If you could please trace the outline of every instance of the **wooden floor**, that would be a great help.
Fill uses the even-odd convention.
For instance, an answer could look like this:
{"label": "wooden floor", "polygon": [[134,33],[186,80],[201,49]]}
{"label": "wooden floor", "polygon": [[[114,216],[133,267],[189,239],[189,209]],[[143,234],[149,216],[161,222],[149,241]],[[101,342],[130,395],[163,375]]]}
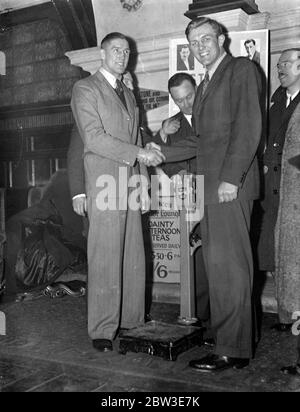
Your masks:
{"label": "wooden floor", "polygon": [[[227,392],[292,391],[300,391],[300,378],[283,375],[280,371],[281,366],[296,362],[296,338],[290,333],[279,333],[269,328],[276,320],[276,314],[264,314],[262,321],[261,338],[254,358],[248,367],[242,370],[228,370],[217,373],[200,373],[187,366],[190,360],[206,355],[211,349],[195,346],[179,355],[176,361],[168,361],[158,357],[142,353],[129,352],[125,355],[118,353],[119,339],[114,340],[114,352],[100,353],[94,350],[86,332],[86,297],[76,298],[68,297],[53,299],[42,297],[35,300],[0,305],[0,310],[6,314],[7,334],[0,337],[0,391],[6,392],[84,392],[119,393],[123,392],[138,393],[174,392],[179,393]],[[178,304],[152,303],[151,318],[160,321],[175,323],[179,312]]]}

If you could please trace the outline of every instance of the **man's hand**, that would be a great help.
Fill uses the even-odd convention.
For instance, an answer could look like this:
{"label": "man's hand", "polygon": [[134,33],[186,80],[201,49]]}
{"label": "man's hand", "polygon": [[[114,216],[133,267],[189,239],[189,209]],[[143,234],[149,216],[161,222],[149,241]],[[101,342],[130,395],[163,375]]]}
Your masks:
{"label": "man's hand", "polygon": [[161,151],[161,146],[153,142],[150,142],[149,144],[148,142],[144,148],[148,150],[155,149]]}
{"label": "man's hand", "polygon": [[143,149],[141,148],[138,153],[137,158],[137,160],[141,163],[145,164],[147,166],[154,166],[154,167],[164,162],[165,158],[165,157],[159,150],[153,149]]}
{"label": "man's hand", "polygon": [[180,127],[180,120],[173,117],[163,120],[161,128],[159,132],[162,140],[164,142],[166,142],[167,138],[168,135],[171,134],[176,133]]}
{"label": "man's hand", "polygon": [[87,210],[87,204],[86,197],[87,196],[83,195],[72,199],[72,203],[74,212],[82,216],[86,216]]}
{"label": "man's hand", "polygon": [[218,191],[219,203],[225,202],[229,202],[237,198],[238,188],[239,187],[232,184],[226,182],[222,182],[219,186]]}

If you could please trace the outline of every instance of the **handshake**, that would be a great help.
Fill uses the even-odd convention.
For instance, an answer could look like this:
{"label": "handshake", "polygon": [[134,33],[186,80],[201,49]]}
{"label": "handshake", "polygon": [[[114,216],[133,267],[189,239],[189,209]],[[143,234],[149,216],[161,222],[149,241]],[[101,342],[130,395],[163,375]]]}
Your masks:
{"label": "handshake", "polygon": [[137,155],[137,159],[139,162],[144,164],[149,167],[149,166],[153,166],[153,167],[157,166],[165,161],[166,159],[161,150],[160,146],[152,142],[148,143],[145,147],[140,149]]}

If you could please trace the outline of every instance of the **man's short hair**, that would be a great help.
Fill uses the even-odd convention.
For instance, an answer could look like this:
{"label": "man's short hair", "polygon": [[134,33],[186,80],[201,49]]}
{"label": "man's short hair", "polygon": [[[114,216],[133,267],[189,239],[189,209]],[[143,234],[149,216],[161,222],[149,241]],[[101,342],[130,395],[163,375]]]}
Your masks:
{"label": "man's short hair", "polygon": [[297,57],[300,58],[300,48],[289,48],[284,50],[280,53],[283,54],[285,52],[292,51],[296,51],[297,53]]}
{"label": "man's short hair", "polygon": [[256,44],[256,43],[254,39],[248,39],[244,42],[244,46],[246,46],[246,44],[253,43],[255,46]]}
{"label": "man's short hair", "polygon": [[168,82],[168,88],[169,94],[171,88],[180,86],[185,80],[190,82],[194,87],[196,87],[196,83],[194,77],[191,75],[187,73],[183,72],[178,72],[171,77]]}
{"label": "man's short hair", "polygon": [[218,37],[223,34],[225,34],[223,26],[215,20],[212,19],[207,17],[201,16],[194,19],[190,22],[186,28],[185,33],[187,40],[191,31],[205,24],[209,24],[213,29],[217,37]]}
{"label": "man's short hair", "polygon": [[123,34],[118,32],[112,32],[107,35],[102,39],[100,47],[103,48],[109,43],[113,40],[116,39],[122,39],[128,41],[127,37]]}

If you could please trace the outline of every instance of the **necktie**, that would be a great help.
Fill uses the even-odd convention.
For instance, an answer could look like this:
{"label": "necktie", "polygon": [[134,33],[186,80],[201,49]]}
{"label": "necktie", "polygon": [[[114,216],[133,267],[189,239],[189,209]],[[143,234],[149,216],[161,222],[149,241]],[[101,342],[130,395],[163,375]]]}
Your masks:
{"label": "necktie", "polygon": [[286,109],[288,107],[291,102],[291,95],[287,95],[286,105]]}
{"label": "necktie", "polygon": [[117,79],[116,82],[116,86],[115,90],[117,94],[122,102],[125,108],[127,109],[126,101],[125,99],[124,92],[121,81]]}
{"label": "necktie", "polygon": [[203,96],[205,92],[208,85],[210,79],[209,78],[209,74],[207,70],[204,77],[204,78],[202,82],[202,96]]}

